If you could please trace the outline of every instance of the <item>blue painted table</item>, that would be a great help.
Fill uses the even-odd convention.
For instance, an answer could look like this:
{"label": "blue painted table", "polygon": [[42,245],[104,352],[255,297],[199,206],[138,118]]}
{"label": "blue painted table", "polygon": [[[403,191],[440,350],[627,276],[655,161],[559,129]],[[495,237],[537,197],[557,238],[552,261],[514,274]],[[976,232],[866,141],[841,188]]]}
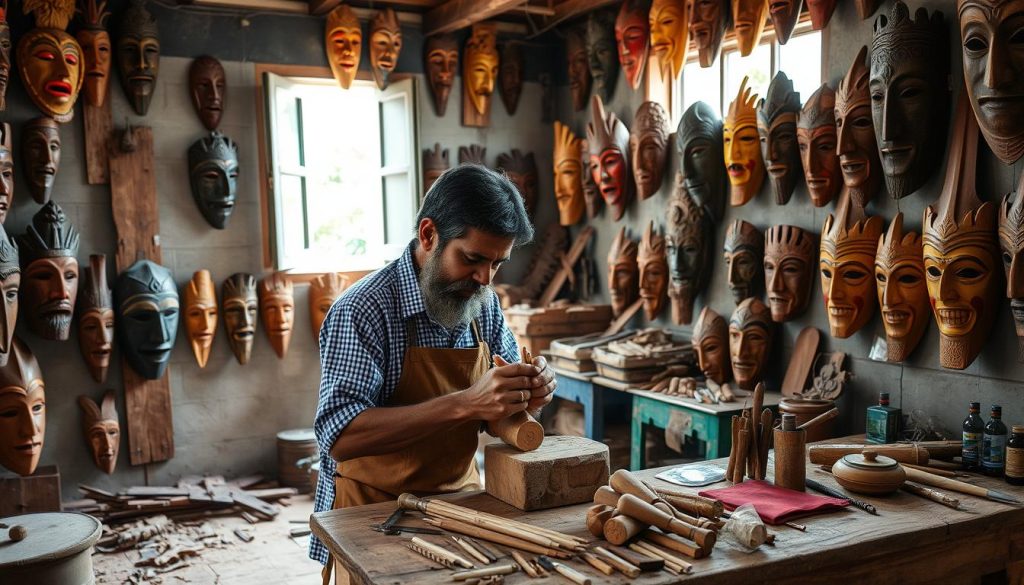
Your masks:
{"label": "blue painted table", "polygon": [[555,369],[558,384],[554,397],[579,403],[583,407],[584,419],[584,432],[586,437],[601,442],[605,437],[605,431],[606,409],[620,409],[629,412],[632,402],[632,396],[627,393],[592,384],[593,374],[589,375]]}

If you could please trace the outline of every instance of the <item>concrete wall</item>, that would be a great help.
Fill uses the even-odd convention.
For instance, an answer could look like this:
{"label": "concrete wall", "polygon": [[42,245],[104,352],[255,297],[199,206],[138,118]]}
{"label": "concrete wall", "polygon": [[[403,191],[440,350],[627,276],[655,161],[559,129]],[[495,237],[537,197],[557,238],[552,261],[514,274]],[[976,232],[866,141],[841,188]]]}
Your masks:
{"label": "concrete wall", "polygon": [[[828,324],[817,274],[809,310],[799,319],[777,328],[769,375],[777,388],[790,357],[795,337],[803,327],[811,325],[823,332],[823,350],[847,352],[847,366],[855,375],[841,401],[841,427],[850,432],[863,432],[866,407],[876,402],[879,391],[889,391],[894,405],[906,411],[923,410],[957,437],[970,400],[981,400],[986,418],[989,404],[1001,403],[1007,425],[1024,421],[1024,404],[1019,393],[1024,374],[1016,360],[1017,344],[1007,301],[1001,304],[991,336],[981,355],[963,372],[945,370],[938,365],[938,331],[933,322],[911,359],[903,364],[879,363],[867,358],[875,337],[885,337],[879,314],[859,332],[846,340],[832,339],[828,334]],[[727,224],[735,219],[746,219],[761,229],[786,222],[818,234],[834,205],[816,209],[811,204],[802,180],[788,205],[776,206],[767,181],[756,199],[739,208],[727,208],[724,220],[716,226],[713,276],[706,292],[698,297],[694,317],[706,303],[722,315],[730,315],[734,309],[720,252]],[[595,252],[601,283],[600,301],[607,302],[606,267],[604,259],[618,226],[628,225],[637,240],[648,220],[664,225],[664,213],[678,164],[673,151],[661,191],[645,201],[633,201],[620,223],[612,222],[607,213],[592,222],[598,231]],[[872,20],[859,21],[853,3],[840,3],[825,35],[824,54],[829,83],[834,87],[848,69],[861,45],[870,45]],[[1016,187],[1022,163],[1010,167],[1000,164],[980,141],[978,194],[983,200],[996,201]],[[944,11],[949,39],[954,95],[960,95],[963,82],[959,35],[953,3],[935,0],[914,0],[907,3],[912,10],[921,6]],[[937,199],[946,170],[943,162],[922,189],[898,202],[906,218],[906,228],[920,232],[923,209]],[[621,77],[609,109],[630,125],[643,94],[631,92]],[[569,120],[577,135],[583,136],[590,111],[573,113],[568,88],[562,86],[559,103],[560,119]],[[884,187],[867,210],[889,222],[897,211],[897,203],[886,195]],[[667,307],[657,325],[670,325],[670,315]],[[888,11],[892,0],[883,3],[875,15]],[[678,330],[689,336],[691,328],[679,326]],[[633,325],[642,325],[642,316]]]}

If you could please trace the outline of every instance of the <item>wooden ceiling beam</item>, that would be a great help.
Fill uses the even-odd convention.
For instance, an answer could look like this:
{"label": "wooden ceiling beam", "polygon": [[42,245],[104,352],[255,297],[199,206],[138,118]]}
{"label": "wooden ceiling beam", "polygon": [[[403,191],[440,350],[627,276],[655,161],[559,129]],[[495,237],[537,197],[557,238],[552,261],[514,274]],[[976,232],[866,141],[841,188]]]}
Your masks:
{"label": "wooden ceiling beam", "polygon": [[553,6],[554,14],[549,17],[541,19],[540,24],[536,31],[530,35],[531,38],[538,36],[564,22],[598,9],[617,3],[619,0],[566,0]]}
{"label": "wooden ceiling beam", "polygon": [[[393,8],[397,11],[405,9],[409,9],[418,12],[435,7],[440,4],[444,0],[388,0],[384,2],[377,2],[356,0],[348,3],[355,7],[357,6],[361,7],[374,6],[379,9],[383,6],[389,6]],[[340,4],[342,0],[308,0],[310,14],[319,15],[328,13]]]}
{"label": "wooden ceiling beam", "polygon": [[448,0],[447,2],[427,12],[424,18],[423,31],[425,36],[447,33],[469,27],[474,24],[491,18],[526,4],[526,0]]}

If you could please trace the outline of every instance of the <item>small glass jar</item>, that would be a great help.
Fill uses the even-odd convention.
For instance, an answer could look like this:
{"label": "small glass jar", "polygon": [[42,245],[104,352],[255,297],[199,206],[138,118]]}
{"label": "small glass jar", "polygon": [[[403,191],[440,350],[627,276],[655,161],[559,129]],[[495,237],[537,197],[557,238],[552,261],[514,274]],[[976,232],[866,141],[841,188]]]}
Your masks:
{"label": "small glass jar", "polygon": [[1007,442],[1005,472],[1005,478],[1008,483],[1014,485],[1024,485],[1024,426],[1020,425],[1013,425],[1011,432],[1011,436]]}

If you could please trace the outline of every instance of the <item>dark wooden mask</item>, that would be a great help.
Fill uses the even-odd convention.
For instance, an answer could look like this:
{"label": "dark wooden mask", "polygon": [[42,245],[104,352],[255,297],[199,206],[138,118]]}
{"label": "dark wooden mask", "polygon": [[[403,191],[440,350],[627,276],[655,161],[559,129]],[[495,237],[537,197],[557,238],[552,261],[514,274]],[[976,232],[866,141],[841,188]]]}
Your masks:
{"label": "dark wooden mask", "polygon": [[827,84],[823,84],[806,102],[798,117],[797,124],[797,138],[806,183],[813,205],[820,208],[832,201],[842,185],[842,175],[837,147],[837,136],[835,114],[835,93]]}
{"label": "dark wooden mask", "polygon": [[178,291],[171,272],[167,268],[147,260],[142,260],[133,264],[118,276],[113,292],[117,315],[115,319],[115,326],[121,351],[129,365],[143,378],[153,380],[161,378],[165,372],[174,346],[180,315],[180,304]]}
{"label": "dark wooden mask", "polygon": [[28,189],[34,201],[39,204],[46,204],[50,199],[56,175],[59,170],[62,150],[58,124],[52,118],[41,117],[30,120],[22,127],[21,148],[21,155],[24,174],[28,184]]}
{"label": "dark wooden mask", "polygon": [[79,245],[79,234],[56,203],[51,200],[34,215],[24,234],[18,238],[18,250],[22,271],[22,285],[20,289],[20,310],[31,331],[44,339],[62,341],[68,338],[77,295],[79,270],[76,258]]}
{"label": "dark wooden mask", "polygon": [[780,0],[768,2],[769,12],[778,41],[782,44],[786,44],[790,38],[797,24],[802,7],[803,0]]}
{"label": "dark wooden mask", "polygon": [[872,115],[872,102],[869,84],[869,70],[866,63],[867,47],[862,47],[846,75],[840,82],[836,93],[834,113],[837,131],[837,148],[844,185],[857,205],[864,207],[873,199],[881,184],[883,176]]}
{"label": "dark wooden mask", "polygon": [[1015,193],[1009,193],[1003,199],[1000,206],[998,233],[1007,285],[1005,294],[1010,300],[1011,316],[1014,322],[1019,344],[1018,360],[1024,362],[1024,184],[1019,182]]}
{"label": "dark wooden mask", "polygon": [[761,141],[761,152],[774,196],[777,204],[784,205],[788,202],[802,173],[799,146],[796,134],[796,119],[801,109],[799,92],[794,91],[792,81],[780,70],[770,83],[766,97],[757,109],[757,119],[758,131]]}
{"label": "dark wooden mask", "polygon": [[590,94],[592,82],[587,51],[586,30],[578,25],[567,30],[566,43],[567,50],[569,86],[572,97],[574,111],[580,111],[585,108]]}
{"label": "dark wooden mask", "polygon": [[523,87],[523,76],[524,60],[522,47],[519,43],[508,42],[503,45],[500,61],[499,72],[499,86],[503,103],[509,115],[515,115]]}
{"label": "dark wooden mask", "polygon": [[370,50],[371,70],[378,88],[385,89],[388,84],[388,77],[394,70],[397,64],[402,45],[402,34],[398,20],[397,14],[392,8],[388,7],[376,13],[371,23],[370,34]]}
{"label": "dark wooden mask", "polygon": [[107,283],[105,256],[93,254],[89,259],[89,265],[82,270],[82,284],[77,301],[79,317],[78,333],[81,352],[93,379],[100,384],[105,382],[110,362],[115,333],[113,299]]}
{"label": "dark wooden mask", "polygon": [[[81,13],[83,18],[82,24],[75,36],[81,48],[84,60],[84,85],[82,91],[87,103],[94,107],[103,107],[109,92],[109,83],[113,54],[110,36],[106,28],[106,21],[110,14],[106,9],[106,3],[102,0],[85,0]],[[10,44],[8,31],[6,44],[2,39],[3,33],[0,33],[0,53],[6,56],[0,59],[0,65],[6,60],[8,70],[10,63],[8,53]],[[2,76],[4,85],[8,77],[5,69]],[[2,90],[0,90],[0,101],[2,101]]]}
{"label": "dark wooden mask", "polygon": [[676,152],[678,159],[678,167],[682,172],[686,188],[690,194],[711,213],[713,219],[718,220],[723,214],[726,195],[726,179],[723,162],[723,122],[711,107],[703,102],[696,102],[685,111],[678,125],[675,137]]}
{"label": "dark wooden mask", "polygon": [[610,100],[618,79],[619,71],[618,53],[615,38],[615,13],[610,10],[600,10],[589,13],[587,21],[587,53],[594,92],[605,100]]}
{"label": "dark wooden mask", "polygon": [[763,283],[764,247],[764,236],[754,225],[743,220],[738,219],[730,223],[726,231],[723,249],[728,278],[728,285],[737,304],[750,297],[757,296]]}
{"label": "dark wooden mask", "polygon": [[828,24],[839,0],[806,0],[811,20],[813,30],[823,30]]}
{"label": "dark wooden mask", "polygon": [[428,85],[431,93],[436,114],[441,118],[445,115],[449,96],[458,70],[459,60],[459,51],[457,41],[453,34],[431,36],[427,38],[425,48],[426,70]]}
{"label": "dark wooden mask", "polygon": [[82,426],[84,437],[91,453],[96,467],[108,474],[112,474],[116,466],[120,441],[120,428],[116,406],[115,393],[111,390],[107,390],[102,400],[102,406],[98,405],[88,397],[81,394],[77,399],[82,412]]}
{"label": "dark wooden mask", "polygon": [[434,149],[424,149],[422,154],[423,176],[423,191],[425,195],[440,175],[449,168],[449,149],[443,149],[439,143],[435,143]]}
{"label": "dark wooden mask", "polygon": [[194,108],[205,129],[212,131],[218,127],[222,116],[226,98],[226,79],[223,67],[218,60],[210,56],[202,56],[195,59],[190,66],[189,75],[189,90]]}
{"label": "dark wooden mask", "polygon": [[222,305],[221,310],[230,346],[239,364],[243,365],[247,364],[250,358],[258,321],[258,300],[255,277],[250,274],[240,273],[234,273],[222,284]]}
{"label": "dark wooden mask", "polygon": [[159,69],[160,48],[159,31],[155,19],[145,8],[145,0],[133,0],[128,8],[124,10],[120,22],[116,56],[121,85],[135,113],[141,116],[146,114],[154,93]]}
{"label": "dark wooden mask", "polygon": [[698,59],[701,67],[711,67],[718,57],[727,25],[731,16],[728,0],[694,0],[690,7],[689,24],[689,36],[698,49]]}
{"label": "dark wooden mask", "polygon": [[668,292],[672,307],[673,322],[678,325],[691,323],[694,299],[706,287],[711,271],[711,240],[713,228],[706,211],[686,190],[681,177],[677,177],[675,192],[669,201],[667,211],[666,250],[670,281]]}
{"label": "dark wooden mask", "polygon": [[503,153],[499,155],[496,162],[499,170],[504,172],[516,186],[523,200],[527,212],[532,217],[536,207],[538,196],[538,172],[533,152],[524,154],[518,149],[512,149],[511,153]]}

